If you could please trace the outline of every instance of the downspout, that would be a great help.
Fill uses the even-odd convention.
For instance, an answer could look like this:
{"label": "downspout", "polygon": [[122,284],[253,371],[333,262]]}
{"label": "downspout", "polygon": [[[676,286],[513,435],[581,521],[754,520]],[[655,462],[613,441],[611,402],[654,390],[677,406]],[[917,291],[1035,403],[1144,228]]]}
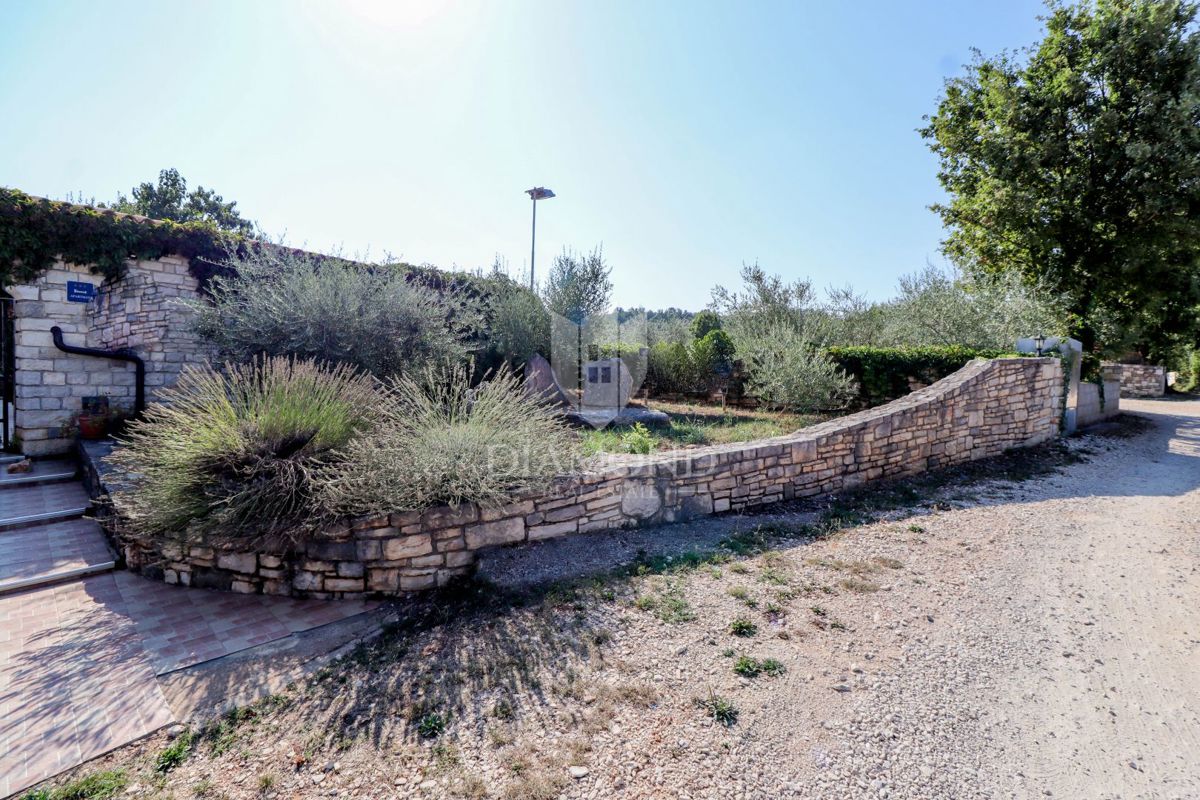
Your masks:
{"label": "downspout", "polygon": [[135,365],[136,379],[135,412],[140,414],[145,408],[145,361],[130,349],[126,348],[114,350],[108,350],[70,345],[64,343],[62,330],[58,325],[51,328],[54,345],[61,351],[72,354],[104,358],[128,362]]}

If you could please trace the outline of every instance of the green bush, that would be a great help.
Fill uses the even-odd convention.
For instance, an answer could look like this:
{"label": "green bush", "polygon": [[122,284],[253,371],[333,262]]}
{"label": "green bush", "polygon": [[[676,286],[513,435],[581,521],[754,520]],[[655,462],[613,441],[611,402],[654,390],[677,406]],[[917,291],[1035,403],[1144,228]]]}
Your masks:
{"label": "green bush", "polygon": [[378,429],[354,438],[344,450],[344,456],[321,472],[325,506],[347,515],[423,509],[438,505],[474,502],[486,505],[502,505],[515,492],[544,486],[556,476],[576,469],[579,448],[575,436],[556,409],[527,393],[513,374],[504,370],[472,388],[466,367],[427,369],[420,376],[397,379],[387,389],[387,402],[382,405],[383,420]]}
{"label": "green bush", "polygon": [[190,534],[253,544],[296,539],[328,517],[320,503],[316,479],[319,468],[340,460],[342,447],[356,435],[373,429],[378,423],[384,398],[372,379],[346,366],[329,367],[275,356],[243,365],[227,365],[222,373],[208,367],[184,369],[176,386],[161,393],[162,402],[149,406],[142,421],[132,422],[121,445],[108,458],[129,479],[114,492],[116,507],[133,532],[149,535]]}
{"label": "green bush", "polygon": [[210,285],[211,299],[190,302],[195,330],[231,360],[245,363],[260,355],[285,356],[349,365],[379,377],[396,375],[436,362],[465,361],[475,347],[483,326],[481,302],[476,295],[449,282],[437,289],[424,286],[417,274],[397,266],[369,266],[278,247],[251,250],[228,258],[226,274],[213,277]]}
{"label": "green bush", "polygon": [[549,313],[536,293],[504,276],[491,278],[492,290],[485,302],[488,319],[488,346],[502,360],[512,365],[522,365],[533,354],[538,353],[548,358],[550,354],[551,324]]}
{"label": "green bush", "polygon": [[863,405],[872,406],[891,401],[912,392],[912,382],[930,384],[953,373],[975,358],[993,358],[1005,354],[998,350],[988,350],[952,345],[947,346],[897,347],[893,348],[871,347],[835,347],[828,350],[829,357],[847,374],[854,378],[858,385],[858,399]]}
{"label": "green bush", "polygon": [[854,382],[823,352],[806,339],[801,333],[788,324],[771,325],[761,336],[748,336],[738,345],[745,369],[745,390],[768,408],[802,413],[842,408],[855,392]]}
{"label": "green bush", "polygon": [[660,342],[649,348],[647,356],[647,374],[645,382],[646,389],[651,395],[674,394],[692,393],[698,383],[698,373],[692,357],[692,350],[688,345],[678,342]]}

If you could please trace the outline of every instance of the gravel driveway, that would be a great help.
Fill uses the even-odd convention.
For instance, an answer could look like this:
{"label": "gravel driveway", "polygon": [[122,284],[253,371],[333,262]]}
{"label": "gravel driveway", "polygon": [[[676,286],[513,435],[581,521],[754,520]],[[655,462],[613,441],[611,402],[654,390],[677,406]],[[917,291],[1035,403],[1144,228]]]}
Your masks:
{"label": "gravel driveway", "polygon": [[928,632],[904,638],[899,668],[832,722],[838,733],[814,774],[822,797],[961,798],[967,797],[1200,798],[1200,401],[1122,401],[1122,409],[1148,415],[1155,427],[1137,438],[1113,441],[1094,457],[1036,485],[1023,484],[1012,497],[936,516],[929,524],[932,540],[962,550],[961,563],[942,574],[958,587],[939,593],[943,602],[928,611]]}

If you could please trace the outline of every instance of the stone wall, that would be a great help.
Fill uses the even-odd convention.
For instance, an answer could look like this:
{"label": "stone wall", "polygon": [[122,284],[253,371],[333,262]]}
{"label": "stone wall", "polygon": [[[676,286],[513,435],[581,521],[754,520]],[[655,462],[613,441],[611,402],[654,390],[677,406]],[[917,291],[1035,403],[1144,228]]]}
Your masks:
{"label": "stone wall", "polygon": [[[60,262],[32,283],[6,288],[14,298],[15,392],[15,431],[26,454],[38,456],[68,452],[72,445],[71,426],[85,396],[108,395],[111,408],[132,409],[135,392],[134,364],[62,352],[54,346],[50,328],[60,326],[66,344],[104,349],[131,348],[146,361],[147,399],[152,398],[155,390],[173,383],[184,363],[204,360],[210,353],[187,329],[184,310],[176,302],[181,298],[198,298],[197,281],[189,272],[186,259],[168,256],[156,261],[128,261],[127,275],[117,282],[104,282],[85,268]],[[88,283],[96,287],[96,298],[88,303],[67,300],[68,281]]]}
{"label": "stone wall", "polygon": [[547,491],[518,498],[505,507],[483,509],[470,505],[352,520],[293,552],[232,552],[210,546],[116,537],[129,567],[170,583],[231,589],[239,592],[321,597],[355,597],[365,594],[387,595],[432,588],[469,573],[480,549],[587,532],[682,520],[840,490],[875,480],[902,476],[998,454],[1006,449],[1038,444],[1059,434],[1064,388],[1062,361],[1056,358],[1016,358],[973,362],[946,379],[894,402],[781,437],[642,457],[615,458],[594,471],[558,482]]}
{"label": "stone wall", "polygon": [[1121,385],[1117,374],[1105,374],[1103,385],[1086,381],[1080,382],[1077,397],[1077,426],[1082,427],[1096,423],[1120,413],[1120,405]]}
{"label": "stone wall", "polygon": [[1114,369],[1119,376],[1121,397],[1153,397],[1164,396],[1166,389],[1166,377],[1165,368],[1161,366],[1138,364],[1105,364],[1104,366]]}

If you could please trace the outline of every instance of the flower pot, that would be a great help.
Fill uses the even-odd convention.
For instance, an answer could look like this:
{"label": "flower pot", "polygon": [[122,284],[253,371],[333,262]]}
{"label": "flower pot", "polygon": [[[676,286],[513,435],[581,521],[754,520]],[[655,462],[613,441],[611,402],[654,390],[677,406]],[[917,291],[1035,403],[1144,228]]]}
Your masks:
{"label": "flower pot", "polygon": [[88,440],[95,440],[103,438],[107,434],[108,426],[108,421],[106,416],[81,414],[78,419],[78,424],[81,438]]}

